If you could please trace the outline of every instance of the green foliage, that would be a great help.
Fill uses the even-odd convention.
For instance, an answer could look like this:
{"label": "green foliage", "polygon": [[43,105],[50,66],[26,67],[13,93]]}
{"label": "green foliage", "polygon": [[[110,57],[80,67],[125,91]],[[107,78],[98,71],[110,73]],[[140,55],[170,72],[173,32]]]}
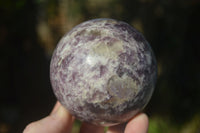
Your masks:
{"label": "green foliage", "polygon": [[198,133],[200,130],[199,126],[200,124],[200,116],[199,114],[195,114],[191,119],[192,120],[189,120],[183,124],[177,123],[177,121],[172,120],[174,119],[169,119],[169,117],[154,116],[150,117],[149,132],[150,133]]}
{"label": "green foliage", "polygon": [[171,124],[169,120],[165,119],[162,118],[164,117],[160,117],[156,116],[158,117],[154,117],[150,119],[149,129],[149,133],[175,133],[174,130],[175,130],[173,125]]}

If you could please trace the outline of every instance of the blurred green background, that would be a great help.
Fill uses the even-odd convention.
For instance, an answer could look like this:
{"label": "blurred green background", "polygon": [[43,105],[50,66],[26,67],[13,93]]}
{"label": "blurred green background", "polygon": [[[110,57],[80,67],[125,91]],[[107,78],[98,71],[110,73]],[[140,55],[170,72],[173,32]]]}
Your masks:
{"label": "blurred green background", "polygon": [[86,20],[102,17],[111,18],[122,20],[132,25],[141,32],[142,32],[151,45],[155,53],[158,64],[158,80],[156,88],[152,98],[144,111],[149,115],[150,120],[149,133],[200,133],[200,45],[200,0],[0,0],[0,133],[20,133],[28,123],[40,119],[49,114],[56,101],[55,97],[52,91],[49,79],[49,65],[53,49],[61,37],[74,26]]}

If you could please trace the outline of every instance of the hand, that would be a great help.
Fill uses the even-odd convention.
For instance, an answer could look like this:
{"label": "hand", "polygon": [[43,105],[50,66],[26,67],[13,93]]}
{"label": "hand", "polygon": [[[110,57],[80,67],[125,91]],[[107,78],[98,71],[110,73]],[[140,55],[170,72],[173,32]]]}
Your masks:
{"label": "hand", "polygon": [[[27,126],[23,132],[24,133],[70,133],[75,119],[59,102],[57,102],[54,108],[50,114],[50,115],[38,121],[31,123]],[[140,114],[139,114],[129,121],[126,125],[124,124],[109,127],[106,133],[147,133],[148,127],[148,118],[146,114],[142,113]],[[104,133],[104,127],[97,126],[86,123],[82,123],[80,130],[80,133]]]}

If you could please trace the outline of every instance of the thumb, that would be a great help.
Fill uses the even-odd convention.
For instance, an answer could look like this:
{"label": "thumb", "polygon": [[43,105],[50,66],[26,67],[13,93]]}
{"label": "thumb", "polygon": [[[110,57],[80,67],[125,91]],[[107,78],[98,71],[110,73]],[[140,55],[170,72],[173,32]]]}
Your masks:
{"label": "thumb", "polygon": [[58,103],[57,103],[52,112],[50,115],[38,121],[31,123],[27,126],[23,132],[24,133],[70,133],[74,121],[74,117],[62,106]]}
{"label": "thumb", "polygon": [[149,123],[148,116],[146,114],[142,113],[140,114],[139,114],[131,120],[129,121],[125,129],[125,133],[147,133],[148,131],[148,127]]}

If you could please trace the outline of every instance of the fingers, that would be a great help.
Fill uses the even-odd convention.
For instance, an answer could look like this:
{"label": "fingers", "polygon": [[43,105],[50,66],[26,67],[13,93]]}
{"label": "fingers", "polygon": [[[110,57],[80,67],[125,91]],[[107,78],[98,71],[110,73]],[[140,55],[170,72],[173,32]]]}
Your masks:
{"label": "fingers", "polygon": [[110,127],[109,128],[107,132],[108,133],[147,133],[148,127],[148,118],[146,114],[142,113],[143,114],[140,114],[135,117],[127,123],[127,126],[126,124],[122,124]]}
{"label": "fingers", "polygon": [[46,117],[41,120],[34,122],[28,125],[25,129],[23,133],[70,133],[74,120],[74,119],[67,110],[58,103],[57,103],[54,108],[52,112],[49,116]]}
{"label": "fingers", "polygon": [[87,123],[82,123],[80,130],[80,133],[104,133],[104,127],[92,125]]}
{"label": "fingers", "polygon": [[123,124],[122,124],[114,126],[109,127],[107,132],[105,133],[124,133],[125,128],[126,124],[127,123]]}
{"label": "fingers", "polygon": [[[109,127],[106,133],[147,133],[148,129],[148,116],[146,114],[143,113],[139,114],[128,122],[126,126],[126,123],[114,126]],[[100,127],[92,125],[85,123],[83,123],[80,130],[80,133],[94,133],[92,132],[99,133],[104,133],[104,128],[102,127]]]}
{"label": "fingers", "polygon": [[[34,122],[28,125],[23,132],[24,133],[46,133],[44,132],[53,133],[70,133],[72,128],[73,123],[75,118],[58,102],[57,102],[54,108],[50,114],[50,115],[46,117],[41,120]],[[148,129],[148,117],[146,114],[142,113],[141,113],[128,122],[128,125],[122,124],[115,126],[109,127],[107,133],[147,133]],[[94,132],[97,133],[104,133],[104,127],[97,126],[86,123],[83,123],[80,129],[80,133],[90,133]]]}
{"label": "fingers", "polygon": [[148,129],[149,122],[148,121],[148,116],[146,114],[142,113],[138,115],[128,122],[128,123],[125,129],[125,133],[147,133]]}

